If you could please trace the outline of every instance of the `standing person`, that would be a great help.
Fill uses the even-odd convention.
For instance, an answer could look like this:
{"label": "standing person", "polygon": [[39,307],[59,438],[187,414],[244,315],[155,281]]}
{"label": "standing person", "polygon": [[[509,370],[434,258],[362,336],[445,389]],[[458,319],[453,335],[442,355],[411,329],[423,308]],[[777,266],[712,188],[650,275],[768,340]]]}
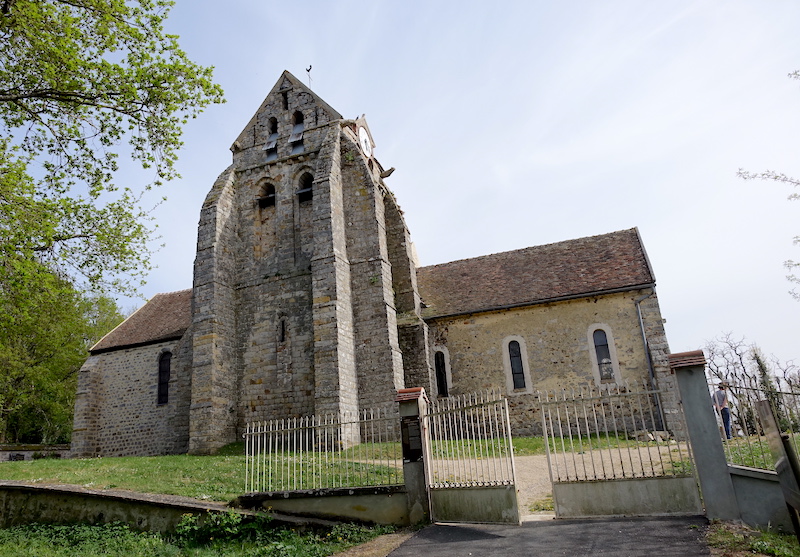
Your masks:
{"label": "standing person", "polygon": [[722,419],[725,435],[727,439],[731,439],[731,434],[730,411],[725,382],[718,385],[718,390],[712,395],[712,399],[715,410],[718,412]]}

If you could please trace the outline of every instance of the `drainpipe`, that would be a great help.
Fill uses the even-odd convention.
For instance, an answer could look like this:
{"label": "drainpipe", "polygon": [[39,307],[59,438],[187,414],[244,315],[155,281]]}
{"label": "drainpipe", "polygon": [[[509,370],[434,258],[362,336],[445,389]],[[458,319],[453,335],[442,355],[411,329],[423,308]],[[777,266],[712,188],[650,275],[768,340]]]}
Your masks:
{"label": "drainpipe", "polygon": [[[649,347],[649,343],[645,331],[640,303],[645,300],[653,296],[654,290],[652,292],[639,298],[634,300],[637,312],[638,319],[644,347],[648,370],[650,388],[655,391],[657,387],[656,382],[653,364]],[[656,415],[658,423],[657,425],[659,430],[663,430],[665,421],[663,415],[659,397],[655,395],[654,399],[656,406]]]}

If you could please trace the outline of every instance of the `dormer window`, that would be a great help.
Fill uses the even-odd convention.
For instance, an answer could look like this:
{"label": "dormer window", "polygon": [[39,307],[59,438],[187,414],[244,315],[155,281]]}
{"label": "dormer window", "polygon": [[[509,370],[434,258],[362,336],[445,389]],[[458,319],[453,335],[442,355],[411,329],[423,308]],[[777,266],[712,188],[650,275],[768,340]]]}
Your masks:
{"label": "dormer window", "polygon": [[274,116],[269,119],[269,135],[266,143],[264,149],[266,152],[266,159],[268,162],[277,158],[278,121]]}
{"label": "dormer window", "polygon": [[304,119],[302,112],[296,111],[293,116],[293,128],[292,133],[289,139],[289,142],[291,146],[291,154],[303,153],[304,149],[303,143]]}
{"label": "dormer window", "polygon": [[302,203],[311,201],[313,198],[313,191],[312,187],[313,183],[313,177],[310,173],[306,172],[300,177],[298,190],[297,193],[299,202]]}
{"label": "dormer window", "polygon": [[272,184],[268,184],[264,186],[261,196],[257,198],[258,205],[260,209],[264,209],[270,207],[274,207],[276,200],[275,188]]}

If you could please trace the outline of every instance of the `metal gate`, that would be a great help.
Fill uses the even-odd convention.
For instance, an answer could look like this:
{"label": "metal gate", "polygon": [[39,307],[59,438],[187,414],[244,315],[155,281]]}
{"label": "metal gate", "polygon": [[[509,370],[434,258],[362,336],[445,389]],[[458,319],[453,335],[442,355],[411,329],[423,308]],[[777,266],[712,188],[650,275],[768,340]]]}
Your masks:
{"label": "metal gate", "polygon": [[[695,514],[702,511],[696,483],[690,445],[688,441],[663,430],[664,421],[659,412],[661,392],[646,385],[616,385],[600,389],[588,388],[539,393],[542,421],[554,498],[556,516],[561,518],[610,515]],[[671,415],[675,431],[685,431],[681,412]]]}
{"label": "metal gate", "polygon": [[443,522],[520,523],[518,500],[507,401],[497,393],[486,392],[442,399],[429,404],[424,420],[427,441],[425,450],[426,476],[430,499],[432,520]]}

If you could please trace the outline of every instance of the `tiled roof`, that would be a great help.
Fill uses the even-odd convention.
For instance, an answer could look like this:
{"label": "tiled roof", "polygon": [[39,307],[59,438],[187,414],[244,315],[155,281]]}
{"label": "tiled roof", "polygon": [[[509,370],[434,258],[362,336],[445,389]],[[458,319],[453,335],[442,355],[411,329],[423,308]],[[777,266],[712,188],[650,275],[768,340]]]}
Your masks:
{"label": "tiled roof", "polygon": [[668,358],[671,369],[675,370],[676,369],[686,367],[701,366],[705,366],[706,362],[704,354],[702,350],[695,351],[686,352],[668,355]]}
{"label": "tiled roof", "polygon": [[637,286],[654,284],[655,280],[637,230],[633,229],[527,248],[432,266],[419,268],[417,273],[419,290],[423,301],[428,307],[422,311],[425,318],[450,315],[456,315],[565,299],[611,291],[622,291]]}
{"label": "tiled roof", "polygon": [[93,354],[115,349],[142,345],[181,337],[191,323],[191,308],[192,288],[175,292],[157,294],[118,326],[106,335],[89,350]]}

